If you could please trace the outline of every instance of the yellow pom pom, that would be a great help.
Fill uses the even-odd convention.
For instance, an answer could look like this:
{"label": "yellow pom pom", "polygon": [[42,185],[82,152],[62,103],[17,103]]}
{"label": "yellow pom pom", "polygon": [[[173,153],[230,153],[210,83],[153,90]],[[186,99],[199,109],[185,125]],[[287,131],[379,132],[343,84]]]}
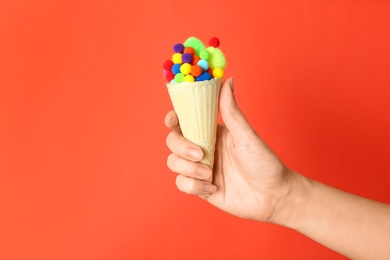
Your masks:
{"label": "yellow pom pom", "polygon": [[195,80],[193,76],[191,75],[186,75],[183,80],[183,82],[194,82]]}
{"label": "yellow pom pom", "polygon": [[222,78],[224,74],[224,70],[221,68],[215,68],[215,70],[214,68],[212,72],[213,76],[213,77],[218,78]]}
{"label": "yellow pom pom", "polygon": [[180,72],[184,75],[186,75],[190,74],[191,70],[191,66],[192,67],[189,63],[185,63],[183,64],[182,64],[180,68]]}
{"label": "yellow pom pom", "polygon": [[180,53],[174,53],[172,56],[172,62],[175,64],[181,64],[182,62],[182,54]]}

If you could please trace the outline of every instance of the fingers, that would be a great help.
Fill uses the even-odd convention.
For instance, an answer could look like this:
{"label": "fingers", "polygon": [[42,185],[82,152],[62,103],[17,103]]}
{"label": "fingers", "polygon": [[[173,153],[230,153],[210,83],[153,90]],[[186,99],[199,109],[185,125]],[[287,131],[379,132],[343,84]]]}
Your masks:
{"label": "fingers", "polygon": [[179,190],[186,193],[196,195],[206,200],[209,195],[217,190],[217,187],[206,180],[212,176],[212,170],[207,166],[197,162],[203,158],[203,151],[198,146],[187,140],[181,135],[179,123],[176,113],[173,111],[169,111],[164,120],[166,126],[174,131],[168,134],[166,141],[167,146],[173,152],[169,156],[167,162],[168,167],[174,172],[179,174],[176,179],[176,184]]}
{"label": "fingers", "polygon": [[[212,170],[207,166],[198,162],[190,161],[172,153],[168,157],[167,164],[169,169],[179,174],[176,179],[176,184],[179,190],[186,193],[194,195],[199,195],[202,199],[207,199],[208,195],[215,192],[217,190],[216,186],[207,181],[212,175]],[[171,132],[178,134],[177,132]]]}
{"label": "fingers", "polygon": [[202,196],[200,197],[206,198],[205,194],[206,195],[216,192],[217,188],[216,186],[207,181],[192,178],[182,175],[178,175],[176,179],[176,184],[179,190],[188,194],[197,195]]}
{"label": "fingers", "polygon": [[173,131],[168,134],[166,141],[166,143],[168,147],[172,152],[173,153],[179,157],[189,160],[194,161],[198,161],[202,159],[203,157],[203,151],[198,146],[187,140],[178,132],[174,131]]}
{"label": "fingers", "polygon": [[201,179],[207,179],[211,177],[212,173],[211,169],[207,166],[203,164],[189,161],[181,158],[175,155],[176,154],[172,154],[168,156],[167,165],[170,170],[179,174],[194,178]]}
{"label": "fingers", "polygon": [[173,110],[169,112],[168,112],[164,119],[165,125],[169,128],[173,130],[180,130],[179,122],[176,114]]}

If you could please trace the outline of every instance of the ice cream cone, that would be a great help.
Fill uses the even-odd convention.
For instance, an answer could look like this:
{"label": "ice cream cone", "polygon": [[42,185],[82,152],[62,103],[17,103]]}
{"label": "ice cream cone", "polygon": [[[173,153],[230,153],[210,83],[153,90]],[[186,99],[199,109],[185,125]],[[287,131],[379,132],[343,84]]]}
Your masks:
{"label": "ice cream cone", "polygon": [[169,94],[175,111],[178,117],[183,136],[188,140],[200,146],[204,152],[204,156],[201,162],[207,165],[212,169],[214,164],[214,155],[216,138],[217,126],[218,105],[219,93],[221,85],[221,79],[214,79],[210,80],[195,82],[184,82],[177,84],[167,84]]}

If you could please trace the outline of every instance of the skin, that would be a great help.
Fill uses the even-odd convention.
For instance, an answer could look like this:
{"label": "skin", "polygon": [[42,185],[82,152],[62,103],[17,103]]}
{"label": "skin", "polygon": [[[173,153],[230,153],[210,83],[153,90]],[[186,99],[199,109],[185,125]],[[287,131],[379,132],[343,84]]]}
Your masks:
{"label": "skin", "polygon": [[[170,111],[166,116],[165,121],[166,126],[172,130],[168,135],[166,142],[172,153],[168,156],[167,165],[172,171],[177,173],[176,184],[179,190],[186,193],[196,195],[222,210],[238,217],[277,224],[293,229],[346,256],[355,259],[389,259],[390,253],[390,205],[370,200],[341,191],[309,179],[285,166],[276,155],[255,132],[239,109],[234,97],[233,79],[228,79],[223,84],[220,95],[220,112],[225,125],[218,125],[214,170],[212,170],[199,162],[203,156],[203,152],[199,147],[185,139],[181,134],[178,120],[174,111]],[[213,174],[213,184],[206,180]]]}

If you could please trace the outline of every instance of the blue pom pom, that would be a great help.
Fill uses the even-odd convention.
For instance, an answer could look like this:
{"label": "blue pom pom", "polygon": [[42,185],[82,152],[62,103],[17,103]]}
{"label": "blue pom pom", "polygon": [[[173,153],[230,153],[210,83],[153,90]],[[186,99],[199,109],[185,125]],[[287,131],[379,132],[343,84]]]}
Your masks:
{"label": "blue pom pom", "polygon": [[212,78],[212,76],[207,72],[202,73],[204,74],[205,80],[211,80]]}
{"label": "blue pom pom", "polygon": [[173,49],[175,53],[183,53],[184,49],[184,45],[180,43],[178,43],[174,45]]}
{"label": "blue pom pom", "polygon": [[172,67],[171,72],[172,70],[172,73],[176,75],[176,74],[181,72],[180,71],[181,64],[174,64]]}
{"label": "blue pom pom", "polygon": [[211,75],[207,72],[204,72],[194,80],[199,81],[211,80],[212,79]]}
{"label": "blue pom pom", "polygon": [[202,59],[198,61],[197,65],[198,65],[205,71],[209,68],[209,64],[208,61]]}

